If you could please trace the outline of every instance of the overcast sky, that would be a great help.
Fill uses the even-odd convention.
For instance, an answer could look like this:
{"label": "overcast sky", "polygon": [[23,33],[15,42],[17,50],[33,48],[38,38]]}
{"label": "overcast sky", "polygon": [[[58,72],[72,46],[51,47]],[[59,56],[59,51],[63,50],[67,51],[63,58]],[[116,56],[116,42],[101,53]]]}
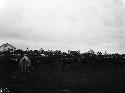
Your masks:
{"label": "overcast sky", "polygon": [[69,50],[67,49],[75,50],[88,51],[90,48],[96,51],[98,50],[103,52],[105,51],[110,52],[114,52],[125,53],[125,1],[123,0],[0,0],[0,45],[7,42],[14,45],[18,48],[26,49],[26,47],[29,47],[29,49],[38,49],[42,48],[46,50],[51,49],[56,49]]}

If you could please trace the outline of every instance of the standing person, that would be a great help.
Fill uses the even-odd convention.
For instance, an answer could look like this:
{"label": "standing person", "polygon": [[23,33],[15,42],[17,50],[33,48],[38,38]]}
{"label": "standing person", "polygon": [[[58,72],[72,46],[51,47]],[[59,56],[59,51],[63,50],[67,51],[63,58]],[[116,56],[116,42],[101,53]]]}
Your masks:
{"label": "standing person", "polygon": [[24,54],[23,58],[19,61],[19,66],[22,76],[23,81],[25,81],[26,77],[26,74],[30,72],[31,64],[31,62],[27,56],[27,54]]}

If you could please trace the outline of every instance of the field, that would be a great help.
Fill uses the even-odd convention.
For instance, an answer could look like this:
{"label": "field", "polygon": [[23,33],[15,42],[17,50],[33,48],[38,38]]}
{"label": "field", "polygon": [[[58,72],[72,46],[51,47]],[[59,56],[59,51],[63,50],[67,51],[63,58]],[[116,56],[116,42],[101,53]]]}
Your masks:
{"label": "field", "polygon": [[[1,56],[0,59],[0,89],[4,91],[5,92],[0,92],[1,93],[110,93],[125,92],[125,67],[124,65],[120,66],[114,66],[114,65],[109,67],[102,64],[94,64],[74,65],[69,65],[65,67],[61,70],[57,69],[57,67],[51,64],[47,64],[42,62],[36,65],[34,63],[33,68],[33,70],[29,73],[27,73],[26,80],[24,81],[21,80],[21,74],[19,71],[18,67],[18,63],[15,63],[9,62],[8,58],[6,57]],[[16,78],[14,80],[14,71],[15,73]],[[9,90],[9,92],[3,90]]]}

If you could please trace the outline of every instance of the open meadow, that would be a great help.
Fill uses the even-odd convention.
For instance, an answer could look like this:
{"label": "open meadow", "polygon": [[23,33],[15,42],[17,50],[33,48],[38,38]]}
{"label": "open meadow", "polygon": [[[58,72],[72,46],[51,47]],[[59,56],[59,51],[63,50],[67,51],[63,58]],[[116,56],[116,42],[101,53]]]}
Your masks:
{"label": "open meadow", "polygon": [[0,87],[3,92],[0,93],[108,93],[125,92],[125,68],[124,64],[119,66],[113,65],[96,64],[92,64],[72,65],[64,65],[62,68],[57,65],[49,64],[47,62],[43,62],[45,59],[39,63],[37,59],[36,62],[36,63],[31,60],[32,64],[32,71],[26,75],[26,80],[24,81],[21,80],[21,74],[18,67],[18,63],[15,63],[10,60],[7,59],[10,59],[6,56],[1,56],[0,59]]}

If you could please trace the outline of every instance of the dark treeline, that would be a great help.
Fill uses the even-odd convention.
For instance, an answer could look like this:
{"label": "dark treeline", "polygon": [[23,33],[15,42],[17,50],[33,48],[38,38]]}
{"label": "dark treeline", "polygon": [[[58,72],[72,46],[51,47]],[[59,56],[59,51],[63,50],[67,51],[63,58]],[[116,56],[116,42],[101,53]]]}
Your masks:
{"label": "dark treeline", "polygon": [[111,54],[104,53],[106,54],[104,54],[100,52],[94,53],[80,53],[80,51],[70,51],[69,49],[68,53],[60,51],[61,50],[51,51],[53,50],[44,51],[42,48],[39,52],[39,50],[24,50],[26,51],[19,49],[13,52],[7,51],[1,52],[0,56],[7,56],[12,59],[21,60],[19,59],[23,57],[23,54],[28,54],[26,55],[30,58],[31,62],[33,62],[34,65],[38,63],[43,63],[59,66],[59,67],[62,66],[66,66],[71,65],[78,66],[86,64],[95,64],[112,65],[118,65],[116,66],[124,65],[125,63],[125,54],[117,54],[119,53]]}

